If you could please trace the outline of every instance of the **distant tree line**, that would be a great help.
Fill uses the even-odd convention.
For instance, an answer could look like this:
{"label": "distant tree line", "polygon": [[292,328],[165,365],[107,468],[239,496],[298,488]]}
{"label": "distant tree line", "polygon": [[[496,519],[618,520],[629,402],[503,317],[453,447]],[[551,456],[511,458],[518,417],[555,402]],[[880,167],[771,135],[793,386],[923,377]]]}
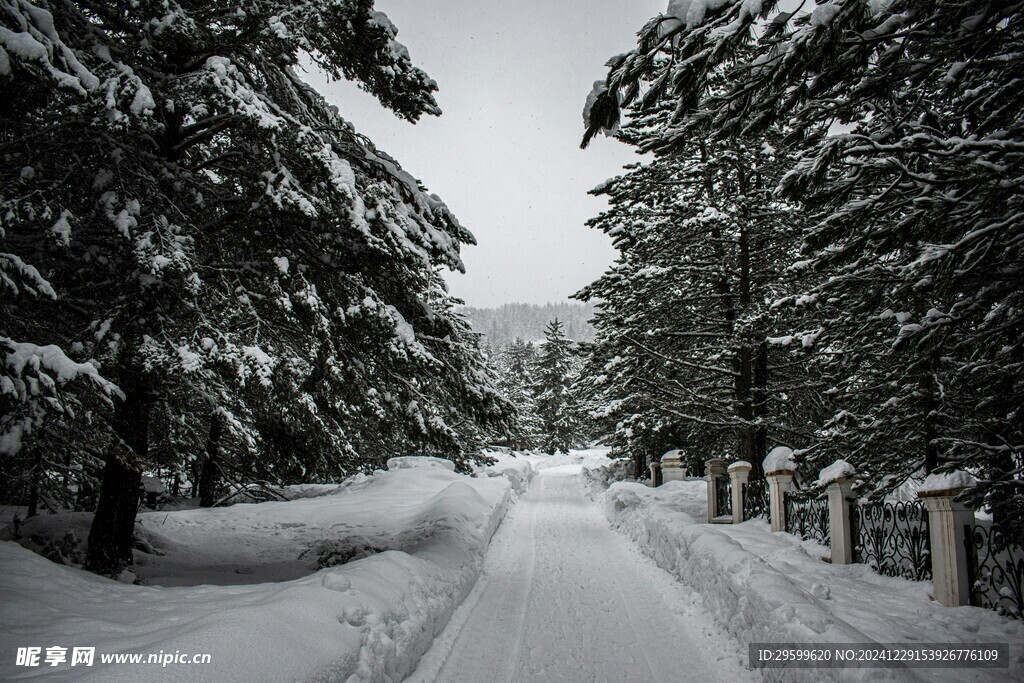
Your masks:
{"label": "distant tree line", "polygon": [[567,453],[570,448],[583,448],[595,439],[596,434],[588,417],[584,398],[581,346],[567,337],[559,319],[555,318],[545,327],[543,341],[537,344],[518,338],[501,347],[490,345],[492,362],[498,376],[498,388],[516,410],[504,432],[494,434],[495,442],[520,450],[538,450],[548,453]]}
{"label": "distant tree line", "polygon": [[590,321],[596,309],[593,304],[564,302],[539,305],[518,303],[504,304],[495,308],[464,307],[459,310],[471,324],[473,330],[484,335],[484,341],[496,347],[506,346],[517,338],[532,342],[539,342],[545,338],[545,328],[551,320],[558,319],[567,338],[577,342],[587,342],[593,339],[594,331]]}

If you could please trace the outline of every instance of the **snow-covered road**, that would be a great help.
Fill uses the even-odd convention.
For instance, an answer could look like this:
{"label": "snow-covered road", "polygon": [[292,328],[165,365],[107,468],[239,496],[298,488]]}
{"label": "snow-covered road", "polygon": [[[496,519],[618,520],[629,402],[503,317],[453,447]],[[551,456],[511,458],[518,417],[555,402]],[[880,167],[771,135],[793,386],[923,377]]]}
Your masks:
{"label": "snow-covered road", "polygon": [[639,552],[626,538],[612,530],[598,508],[585,496],[577,465],[541,469],[526,495],[515,505],[491,541],[480,581],[423,658],[410,681],[453,683],[499,683],[515,681],[740,681],[760,679],[758,674],[746,670],[739,661],[747,654],[715,625],[697,604],[697,597]]}

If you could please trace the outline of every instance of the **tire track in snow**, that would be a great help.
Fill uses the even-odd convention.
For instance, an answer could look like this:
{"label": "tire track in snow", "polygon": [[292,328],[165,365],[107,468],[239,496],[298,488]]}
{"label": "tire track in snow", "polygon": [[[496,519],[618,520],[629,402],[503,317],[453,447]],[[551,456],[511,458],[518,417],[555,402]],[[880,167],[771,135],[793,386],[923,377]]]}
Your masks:
{"label": "tire track in snow", "polygon": [[[536,555],[537,541],[536,534],[537,510],[536,506],[529,506],[529,525],[526,544],[527,555],[526,562],[527,571],[522,581],[526,584],[526,593],[516,607],[518,616],[515,633],[517,637],[516,646],[511,655],[506,661],[506,675],[503,680],[514,681],[518,672],[520,661],[525,643],[528,614],[528,610],[534,590],[534,579],[536,568]],[[545,479],[538,482],[537,488],[542,492],[545,486]],[[486,679],[479,678],[478,682]]]}
{"label": "tire track in snow", "polygon": [[[502,648],[502,652],[454,664],[466,681],[494,683],[517,680],[517,670],[524,642],[528,606],[533,588],[536,556],[536,536],[537,508],[520,502],[512,506],[491,540],[480,577],[467,599],[455,612],[444,631],[436,638],[433,646],[421,659],[416,671],[406,679],[407,683],[424,683],[447,680],[445,672],[453,653],[462,653],[477,647],[474,643],[479,637],[476,626],[482,622],[491,622],[491,628],[497,628],[505,635],[516,639],[514,649]],[[535,481],[528,493],[544,488],[543,482]]]}
{"label": "tire track in snow", "polygon": [[744,669],[740,649],[697,605],[694,593],[659,568],[626,538],[612,530],[596,506],[584,496],[578,467],[555,467],[540,471],[529,489],[502,524],[491,543],[479,581],[409,680],[419,683],[497,683],[517,681],[760,681],[760,674]]}

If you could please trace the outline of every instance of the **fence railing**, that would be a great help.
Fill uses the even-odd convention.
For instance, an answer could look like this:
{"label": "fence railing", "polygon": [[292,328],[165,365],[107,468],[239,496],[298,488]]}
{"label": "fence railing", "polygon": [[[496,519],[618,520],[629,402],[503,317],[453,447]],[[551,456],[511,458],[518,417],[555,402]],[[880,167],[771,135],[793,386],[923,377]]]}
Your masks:
{"label": "fence railing", "polygon": [[970,589],[970,605],[992,609],[1003,615],[1018,619],[1024,618],[1024,591],[1021,586],[1024,581],[1024,547],[1014,542],[999,524],[970,524],[964,526],[964,540],[968,560],[967,564]]}
{"label": "fence railing", "polygon": [[731,483],[729,477],[720,477],[715,479],[715,487],[714,489],[717,502],[717,513],[719,517],[731,516],[733,512],[732,509]]}
{"label": "fence railing", "polygon": [[759,518],[770,519],[770,500],[768,483],[765,478],[761,477],[756,479],[752,479],[743,484],[743,519],[750,519]]}
{"label": "fence railing", "polygon": [[786,532],[793,534],[804,540],[815,540],[824,545],[828,545],[830,541],[830,522],[827,498],[809,491],[789,491],[784,494],[785,528]]}
{"label": "fence railing", "polygon": [[765,479],[748,479],[751,465],[740,460],[727,467],[721,458],[707,461],[709,521],[738,523],[756,517],[768,517],[772,531],[782,531],[829,546],[832,564],[865,563],[883,575],[919,580],[932,580],[934,601],[946,606],[971,605],[992,609],[1008,617],[1024,620],[1024,549],[1018,536],[1010,536],[1002,526],[976,522],[974,510],[957,498],[973,481],[967,473],[940,474],[929,477],[917,493],[918,501],[860,503],[853,493],[856,474],[850,465],[840,460],[821,471],[818,487],[810,490],[795,490],[795,464],[790,460],[780,462],[769,457],[764,461]]}
{"label": "fence railing", "polygon": [[854,561],[872,566],[878,573],[888,576],[898,576],[913,580],[932,580],[932,568],[928,514],[923,504],[917,501],[905,502],[881,502],[861,504],[851,500],[851,529]]}

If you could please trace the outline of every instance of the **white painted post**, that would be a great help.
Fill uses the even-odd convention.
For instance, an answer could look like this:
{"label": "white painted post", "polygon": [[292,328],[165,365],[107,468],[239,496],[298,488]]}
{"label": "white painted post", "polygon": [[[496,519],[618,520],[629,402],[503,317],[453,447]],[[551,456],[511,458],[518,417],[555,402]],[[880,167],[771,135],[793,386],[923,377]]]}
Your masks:
{"label": "white painted post", "polygon": [[721,459],[715,458],[705,462],[705,469],[707,485],[708,515],[708,522],[711,523],[718,517],[717,500],[715,493],[717,480],[719,477],[726,476],[727,472],[725,461]]}
{"label": "white painted post", "polygon": [[833,564],[853,564],[853,550],[851,516],[849,498],[852,492],[853,478],[849,476],[836,479],[827,485],[829,517],[831,560]]}
{"label": "white painted post", "polygon": [[851,464],[842,459],[821,470],[817,484],[827,487],[831,554],[832,564],[851,564],[853,560],[853,546],[850,504],[847,499],[851,496],[856,471]]}
{"label": "white painted post", "polygon": [[795,470],[777,470],[765,473],[769,485],[770,507],[771,531],[785,531],[786,525],[784,500],[787,492],[793,489]]}
{"label": "white painted post", "polygon": [[956,487],[942,490],[919,491],[917,495],[928,510],[934,598],[938,603],[947,606],[960,606],[970,604],[971,587],[969,579],[967,549],[965,543],[965,526],[974,526],[974,511],[954,499],[966,487]]}
{"label": "white painted post", "polygon": [[743,511],[744,487],[748,480],[752,466],[749,462],[743,461],[737,461],[728,466],[728,474],[731,479],[732,517],[734,524],[738,524],[744,521]]}

